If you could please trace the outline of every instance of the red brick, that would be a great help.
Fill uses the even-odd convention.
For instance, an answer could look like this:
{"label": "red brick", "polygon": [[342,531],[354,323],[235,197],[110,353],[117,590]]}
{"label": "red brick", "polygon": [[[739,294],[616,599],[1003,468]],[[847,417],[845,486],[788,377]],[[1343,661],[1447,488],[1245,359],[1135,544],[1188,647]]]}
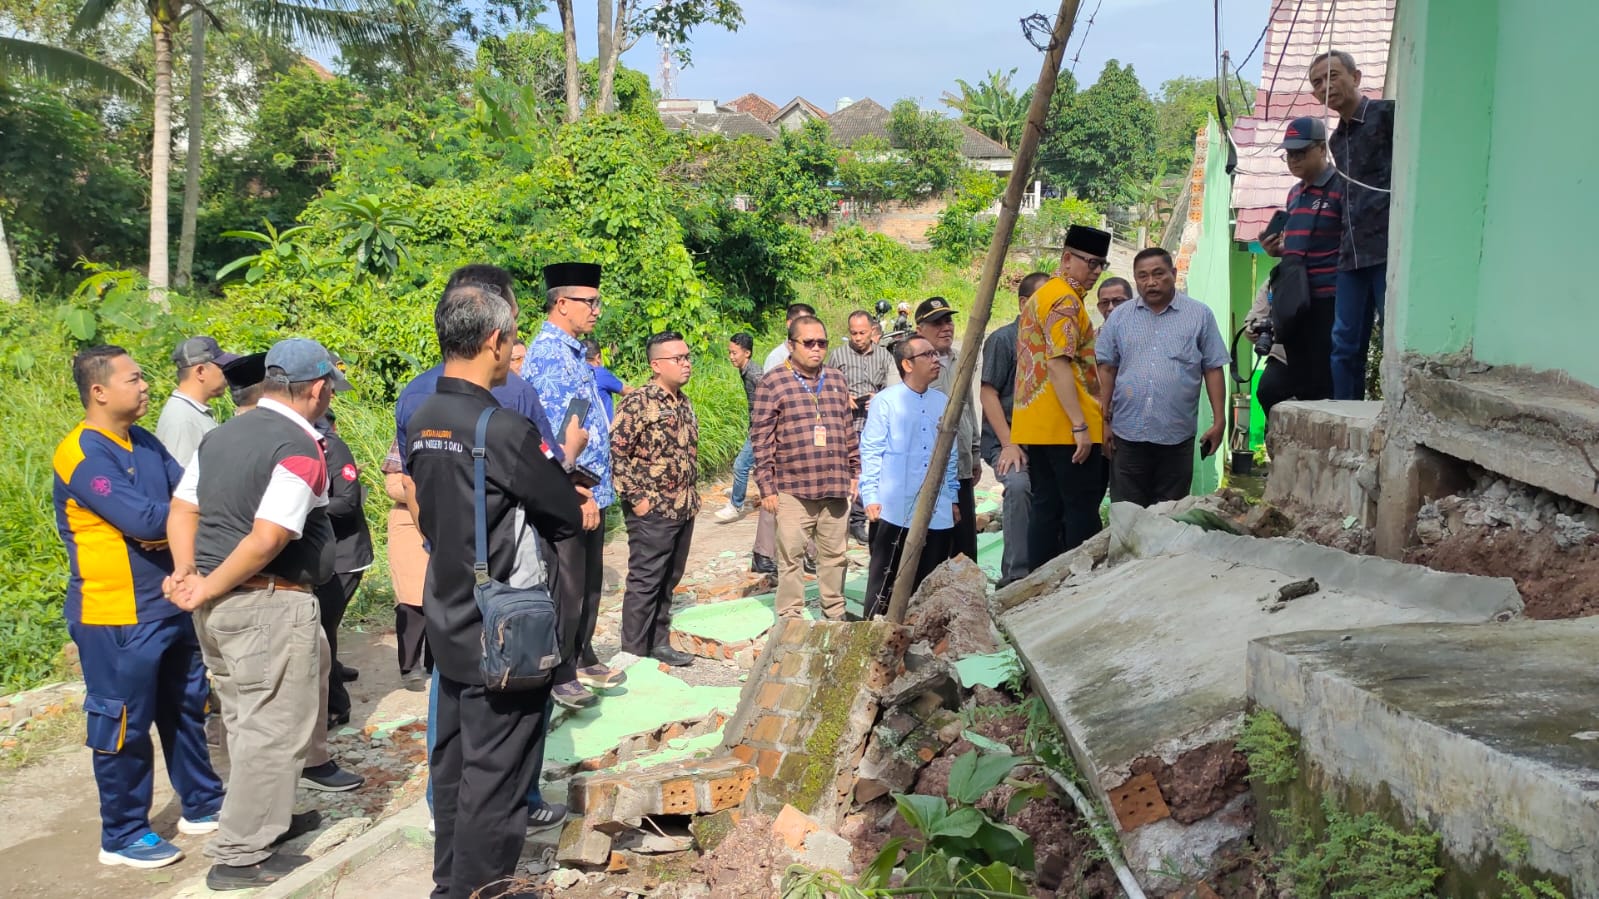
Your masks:
{"label": "red brick", "polygon": [[803,748],[804,739],[810,728],[811,722],[807,719],[795,718],[789,720],[783,731],[779,742],[787,749],[794,750]]}
{"label": "red brick", "polygon": [[769,710],[778,707],[780,699],[784,692],[784,685],[774,682],[767,682],[762,685],[757,697],[757,707]]}
{"label": "red brick", "polygon": [[780,739],[785,719],[771,715],[766,715],[759,719],[751,732],[751,740],[775,745]]}
{"label": "red brick", "polygon": [[755,769],[745,768],[739,772],[725,777],[720,777],[712,780],[705,784],[709,808],[702,808],[701,812],[715,812],[735,808],[742,804],[749,789],[753,785],[757,773]]}
{"label": "red brick", "polygon": [[691,776],[662,782],[661,787],[661,814],[692,815],[699,811],[699,805],[696,795],[695,781]]}
{"label": "red brick", "polygon": [[790,805],[784,805],[772,825],[772,832],[793,850],[799,850],[803,848],[807,835],[820,829],[820,824]]}
{"label": "red brick", "polygon": [[763,777],[769,778],[775,776],[781,767],[784,760],[784,754],[778,751],[770,750],[762,750],[757,753],[755,765],[758,773]]}
{"label": "red brick", "polygon": [[786,678],[798,677],[808,669],[809,658],[804,654],[797,652],[789,652],[784,657],[780,665],[778,676]]}
{"label": "red brick", "polygon": [[781,692],[781,697],[775,707],[788,712],[798,712],[803,710],[812,697],[813,691],[810,687],[798,684],[784,686]]}
{"label": "red brick", "polygon": [[754,764],[756,753],[753,747],[742,743],[732,748],[731,754],[740,761],[746,764]]}

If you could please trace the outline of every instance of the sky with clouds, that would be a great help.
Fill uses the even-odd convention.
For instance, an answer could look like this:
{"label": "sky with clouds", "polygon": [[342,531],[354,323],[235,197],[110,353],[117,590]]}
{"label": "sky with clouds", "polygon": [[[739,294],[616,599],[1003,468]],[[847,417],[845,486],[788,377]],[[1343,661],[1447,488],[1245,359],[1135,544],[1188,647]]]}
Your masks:
{"label": "sky with clouds", "polygon": [[[733,34],[711,26],[694,33],[692,65],[677,74],[677,96],[727,101],[751,90],[780,105],[798,94],[831,111],[838,99],[870,97],[886,105],[906,96],[929,108],[936,107],[943,91],[954,90],[956,77],[975,83],[992,70],[1018,69],[1012,84],[1027,85],[1037,78],[1041,55],[1024,39],[1018,20],[1037,11],[1052,15],[1056,6],[1033,0],[742,0],[746,24]],[[1097,0],[1085,0],[1066,59],[1081,54],[1075,72],[1081,85],[1091,84],[1109,58],[1132,64],[1144,87],[1153,94],[1163,81],[1179,75],[1214,75],[1213,6],[1203,0],[1101,0],[1091,29],[1086,22]],[[1237,62],[1247,55],[1266,24],[1270,0],[1223,0],[1221,44]],[[660,51],[647,37],[623,57],[627,65],[657,78]],[[595,55],[593,4],[577,3],[580,51],[586,58]],[[1251,81],[1259,81],[1259,52],[1242,73]],[[546,16],[549,26],[560,28],[554,12]]]}

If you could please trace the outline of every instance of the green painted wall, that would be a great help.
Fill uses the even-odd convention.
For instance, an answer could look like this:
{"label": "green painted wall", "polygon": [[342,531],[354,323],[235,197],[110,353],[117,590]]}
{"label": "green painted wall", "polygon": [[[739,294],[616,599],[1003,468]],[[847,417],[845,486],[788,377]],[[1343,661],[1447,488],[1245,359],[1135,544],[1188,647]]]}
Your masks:
{"label": "green painted wall", "polygon": [[[1599,1],[1572,0],[1529,3],[1500,0],[1497,19],[1484,25],[1499,30],[1487,189],[1473,355],[1484,362],[1565,371],[1576,378],[1599,387],[1599,354],[1593,345],[1599,334],[1599,303],[1581,274],[1592,266],[1594,241],[1587,217],[1599,200],[1599,174],[1595,173],[1594,147],[1599,144],[1599,119],[1592,114],[1594,108],[1562,88],[1594,53],[1593,40],[1599,33]],[[1451,3],[1447,19],[1458,28],[1462,17]],[[1588,94],[1579,84],[1571,86],[1577,97]]]}
{"label": "green painted wall", "polygon": [[[1226,172],[1226,153],[1217,122],[1212,115],[1207,125],[1207,149],[1200,235],[1189,262],[1184,291],[1211,309],[1226,338],[1230,338],[1229,324],[1233,297],[1231,266],[1234,255],[1231,238],[1231,179]],[[1192,489],[1195,494],[1207,494],[1215,491],[1220,485],[1226,451],[1220,451],[1208,459],[1199,459],[1196,445],[1195,471]],[[1211,427],[1212,419],[1208,398],[1202,394],[1199,413],[1199,434]]]}
{"label": "green painted wall", "polygon": [[1591,347],[1599,326],[1599,309],[1578,272],[1593,252],[1585,218],[1599,196],[1591,148],[1599,138],[1599,121],[1570,107],[1572,66],[1592,53],[1592,36],[1599,32],[1599,4],[1586,0],[1520,3],[1507,0],[1405,0],[1399,4],[1393,75],[1400,88],[1396,133],[1390,286],[1391,344],[1411,353],[1446,354],[1470,348],[1474,357],[1486,363],[1562,371],[1599,387],[1599,355]]}
{"label": "green painted wall", "polygon": [[[1392,340],[1402,350],[1435,355],[1465,349],[1474,335],[1478,295],[1478,260],[1482,246],[1498,18],[1497,0],[1405,0],[1398,5],[1393,66],[1405,93],[1397,99],[1388,304]],[[1558,94],[1547,92],[1552,108]]]}

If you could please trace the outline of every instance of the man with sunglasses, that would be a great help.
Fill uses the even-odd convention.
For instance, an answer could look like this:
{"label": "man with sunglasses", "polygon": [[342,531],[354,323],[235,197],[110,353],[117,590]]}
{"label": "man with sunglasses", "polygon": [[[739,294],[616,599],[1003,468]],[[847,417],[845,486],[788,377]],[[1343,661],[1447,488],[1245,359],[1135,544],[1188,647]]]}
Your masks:
{"label": "man with sunglasses", "polygon": [[1133,295],[1132,286],[1124,277],[1110,277],[1104,279],[1097,288],[1097,308],[1101,317],[1101,324],[1108,319],[1114,310],[1132,299]]}
{"label": "man with sunglasses", "polygon": [[1028,564],[1035,569],[1085,541],[1101,529],[1099,511],[1107,486],[1108,470],[1101,448],[1104,427],[1099,403],[1093,329],[1084,298],[1106,267],[1111,238],[1107,231],[1074,224],[1067,231],[1059,271],[1021,306],[1018,326],[1016,387],[1011,439],[1026,450],[1032,484],[1033,507],[1028,536]]}
{"label": "man with sunglasses", "polygon": [[699,435],[697,419],[691,401],[681,392],[694,371],[691,353],[681,334],[669,330],[652,335],[645,344],[652,375],[649,384],[622,397],[617,406],[611,435],[616,489],[624,504],[629,556],[627,581],[622,606],[621,648],[625,652],[679,667],[691,664],[694,657],[669,646],[672,594],[684,572],[699,506],[697,452]]}
{"label": "man with sunglasses", "polygon": [[582,531],[554,545],[556,560],[552,588],[562,616],[563,662],[555,673],[554,702],[572,710],[592,705],[598,698],[589,688],[601,689],[621,683],[623,675],[600,662],[592,646],[603,582],[603,513],[615,497],[611,471],[610,428],[593,369],[586,362],[582,338],[593,332],[601,311],[600,287],[601,267],[593,264],[572,262],[545,266],[547,318],[528,348],[522,376],[539,391],[552,430],[560,430],[574,399],[588,403],[582,422],[589,438],[573,465],[598,477],[582,507]]}
{"label": "man with sunglasses", "polygon": [[814,539],[817,556],[816,571],[823,612],[829,620],[842,620],[845,610],[844,585],[849,505],[855,496],[860,464],[857,438],[852,427],[848,389],[842,371],[823,365],[829,342],[824,324],[813,316],[801,316],[788,324],[788,359],[764,376],[756,392],[750,432],[756,455],[755,478],[761,492],[763,509],[776,517],[777,586],[776,611],[781,617],[802,617],[805,584],[803,570],[806,540]]}

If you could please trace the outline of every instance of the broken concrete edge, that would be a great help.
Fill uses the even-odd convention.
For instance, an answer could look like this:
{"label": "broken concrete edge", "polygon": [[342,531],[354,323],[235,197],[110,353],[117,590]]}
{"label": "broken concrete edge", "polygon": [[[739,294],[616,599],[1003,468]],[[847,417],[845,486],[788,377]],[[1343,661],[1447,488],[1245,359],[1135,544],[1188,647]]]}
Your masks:
{"label": "broken concrete edge", "polygon": [[[1296,741],[1299,777],[1280,788],[1254,783],[1264,844],[1277,849],[1285,838],[1270,811],[1284,807],[1316,826],[1323,794],[1354,815],[1372,810],[1391,825],[1408,829],[1421,825],[1439,836],[1445,871],[1441,895],[1489,894],[1503,871],[1556,883],[1565,895],[1599,895],[1599,862],[1591,850],[1592,833],[1599,832],[1599,795],[1591,768],[1578,768],[1583,753],[1559,752],[1555,741],[1541,757],[1529,757],[1531,741],[1587,739],[1569,729],[1599,718],[1579,711],[1580,720],[1552,730],[1545,719],[1565,720],[1582,702],[1534,704],[1512,690],[1507,703],[1528,732],[1519,740],[1488,725],[1450,727],[1434,719],[1439,710],[1467,704],[1431,705],[1428,697],[1412,697],[1413,703],[1397,703],[1379,692],[1396,684],[1389,675],[1370,685],[1343,667],[1343,659],[1385,657],[1419,640],[1435,646],[1459,642],[1470,653],[1470,637],[1498,633],[1509,639],[1560,628],[1586,646],[1599,634],[1599,620],[1583,620],[1489,624],[1410,624],[1344,631],[1310,631],[1253,640],[1248,647],[1249,702],[1278,716]],[[1537,682],[1536,670],[1519,675]],[[1423,684],[1433,676],[1419,671]]]}
{"label": "broken concrete edge", "polygon": [[1116,503],[1111,506],[1109,560],[1112,567],[1128,559],[1193,553],[1218,561],[1268,567],[1299,578],[1314,577],[1325,590],[1381,596],[1395,607],[1449,609],[1458,614],[1504,620],[1521,615],[1524,603],[1512,579],[1440,572],[1373,556],[1357,556],[1317,544],[1283,538],[1259,538],[1202,530],[1128,503]]}

